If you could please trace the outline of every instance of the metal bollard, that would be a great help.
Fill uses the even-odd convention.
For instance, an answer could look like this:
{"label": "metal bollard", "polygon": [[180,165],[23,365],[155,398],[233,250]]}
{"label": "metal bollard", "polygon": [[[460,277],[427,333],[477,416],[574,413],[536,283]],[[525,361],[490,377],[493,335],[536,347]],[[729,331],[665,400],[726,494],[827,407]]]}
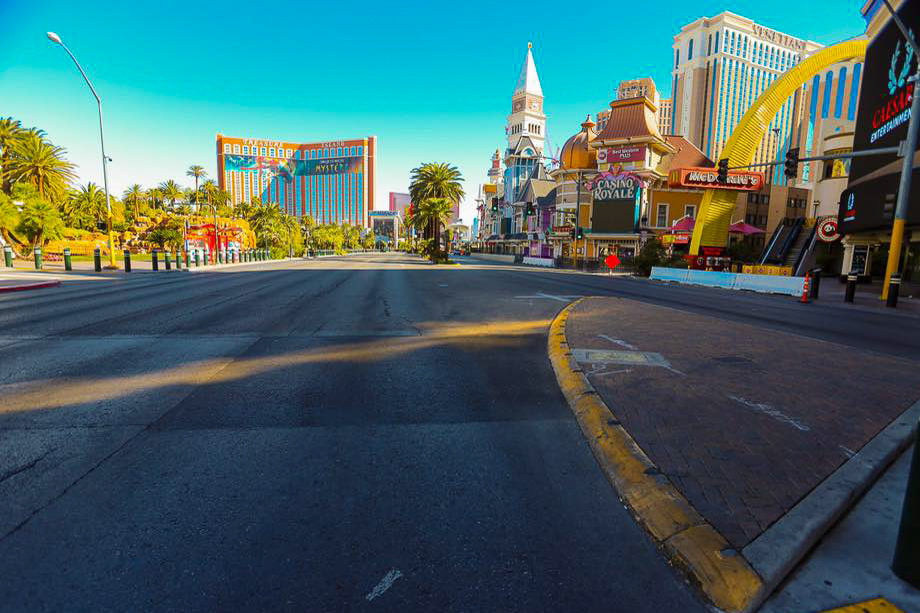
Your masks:
{"label": "metal bollard", "polygon": [[233,264],[237,263],[237,250],[233,249],[235,250],[231,250],[230,255]]}
{"label": "metal bollard", "polygon": [[159,255],[157,249],[153,249],[152,254],[152,270],[154,271],[158,271],[159,269],[158,255]]}
{"label": "metal bollard", "polygon": [[224,262],[224,251],[222,250],[218,250],[217,255],[218,260],[218,264],[223,264]]}
{"label": "metal bollard", "polygon": [[167,271],[171,270],[171,260],[170,253],[167,249],[164,252],[164,258],[165,268]]}
{"label": "metal bollard", "polygon": [[845,296],[845,302],[851,303],[855,301],[854,300],[858,275],[855,271],[848,273],[847,282]]}
{"label": "metal bollard", "polygon": [[34,257],[34,265],[36,270],[41,270],[43,266],[42,257],[42,252],[41,248],[35,248],[33,253]]}
{"label": "metal bollard", "polygon": [[97,272],[101,272],[102,268],[101,259],[101,252],[100,248],[96,247],[93,252],[94,264],[94,270]]}
{"label": "metal bollard", "polygon": [[202,264],[203,266],[207,266],[209,263],[210,253],[209,251],[206,247],[203,251]]}
{"label": "metal bollard", "polygon": [[898,535],[895,547],[895,553],[892,565],[893,572],[903,580],[915,587],[920,588],[920,446],[915,442],[908,478]]}
{"label": "metal bollard", "polygon": [[185,261],[186,269],[192,268],[191,267],[191,259],[190,261],[191,256],[190,253],[187,249],[185,252]]}
{"label": "metal bollard", "polygon": [[64,263],[66,271],[72,271],[72,266],[71,251],[69,247],[65,247],[63,251]]}
{"label": "metal bollard", "polygon": [[195,266],[198,267],[200,266],[200,259],[199,250],[195,248],[194,257]]}
{"label": "metal bollard", "polygon": [[176,267],[177,270],[181,270],[182,267],[181,262],[181,254],[180,250],[177,249],[175,253],[175,257]]}
{"label": "metal bollard", "polygon": [[128,249],[124,249],[123,253],[124,257],[124,268],[126,273],[131,273],[131,254]]}
{"label": "metal bollard", "polygon": [[813,300],[817,300],[819,296],[819,291],[821,279],[821,268],[816,268],[811,270],[811,297]]}
{"label": "metal bollard", "polygon": [[4,258],[6,267],[13,267],[13,253],[12,248],[9,244],[4,247]]}
{"label": "metal bollard", "polygon": [[893,273],[890,280],[888,295],[886,301],[886,307],[892,308],[896,308],[898,300],[901,277],[900,273]]}

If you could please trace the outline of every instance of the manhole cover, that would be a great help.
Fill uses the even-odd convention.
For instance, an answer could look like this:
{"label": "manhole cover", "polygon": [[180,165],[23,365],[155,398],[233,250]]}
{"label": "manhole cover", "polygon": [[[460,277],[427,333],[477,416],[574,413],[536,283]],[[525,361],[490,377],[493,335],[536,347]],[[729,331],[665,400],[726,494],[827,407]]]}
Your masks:
{"label": "manhole cover", "polygon": [[642,365],[655,366],[670,367],[669,362],[661,355],[657,353],[631,351],[609,350],[579,349],[573,349],[572,354],[579,363],[592,363],[599,364],[603,363],[612,364],[620,364],[640,366]]}

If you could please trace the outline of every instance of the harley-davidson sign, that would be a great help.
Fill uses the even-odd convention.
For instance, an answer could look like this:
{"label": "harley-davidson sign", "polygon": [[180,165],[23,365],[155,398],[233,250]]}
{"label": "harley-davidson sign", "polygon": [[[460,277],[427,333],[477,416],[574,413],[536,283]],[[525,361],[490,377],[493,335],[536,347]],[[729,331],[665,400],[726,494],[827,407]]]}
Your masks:
{"label": "harley-davidson sign", "polygon": [[725,183],[719,183],[716,168],[705,168],[691,167],[672,170],[669,176],[669,185],[673,187],[695,187],[751,191],[759,190],[764,185],[764,177],[762,173],[741,171],[729,171]]}

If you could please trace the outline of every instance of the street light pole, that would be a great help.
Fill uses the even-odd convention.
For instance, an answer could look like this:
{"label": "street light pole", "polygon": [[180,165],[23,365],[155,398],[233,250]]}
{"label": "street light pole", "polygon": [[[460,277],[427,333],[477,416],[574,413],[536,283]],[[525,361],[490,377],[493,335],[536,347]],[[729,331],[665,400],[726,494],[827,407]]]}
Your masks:
{"label": "street light pole", "polygon": [[[918,60],[918,70],[909,80],[913,85],[911,112],[906,138],[902,143],[903,162],[895,211],[891,239],[882,291],[881,300],[887,300],[892,275],[896,272],[900,264],[900,258],[906,223],[915,154],[918,140],[918,130],[920,124],[917,120],[917,115],[920,111],[920,96],[916,96],[920,85],[920,60]],[[920,48],[888,0],[883,0],[897,26],[906,40],[906,44],[911,45],[916,56],[920,58]]]}
{"label": "street light pole", "polygon": [[108,245],[110,262],[108,267],[112,269],[117,268],[114,250],[113,223],[107,176],[107,163],[108,159],[104,147],[104,136],[103,119],[101,107],[101,100],[80,64],[72,53],[57,34],[53,32],[47,32],[48,39],[62,47],[71,58],[77,67],[97,102],[99,119],[100,137],[102,156],[103,176],[107,217]]}

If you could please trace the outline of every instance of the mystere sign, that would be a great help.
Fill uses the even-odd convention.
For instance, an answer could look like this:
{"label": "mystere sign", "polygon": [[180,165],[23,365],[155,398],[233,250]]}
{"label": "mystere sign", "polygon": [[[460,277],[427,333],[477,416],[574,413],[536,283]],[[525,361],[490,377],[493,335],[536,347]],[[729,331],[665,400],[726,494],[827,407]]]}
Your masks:
{"label": "mystere sign", "polygon": [[[907,79],[916,72],[917,59],[893,20],[889,21],[869,46],[866,55],[859,95],[859,104],[854,137],[854,151],[897,146],[906,136],[914,87]],[[902,160],[894,154],[852,158],[847,188],[841,195],[838,216],[841,234],[889,228],[892,223]],[[905,0],[897,12],[910,30],[920,33],[920,0]],[[920,223],[920,170],[914,169],[907,221],[910,225]]]}
{"label": "mystere sign", "polygon": [[592,192],[594,202],[592,218],[592,233],[627,233],[634,232],[638,222],[639,208],[639,201],[641,194],[642,182],[639,177],[629,174],[603,175],[595,180]]}
{"label": "mystere sign", "polygon": [[764,178],[762,173],[741,171],[729,171],[725,183],[718,182],[718,175],[716,170],[712,168],[696,167],[673,169],[669,174],[669,185],[673,187],[691,187],[714,188],[747,191],[756,191],[764,185]]}

